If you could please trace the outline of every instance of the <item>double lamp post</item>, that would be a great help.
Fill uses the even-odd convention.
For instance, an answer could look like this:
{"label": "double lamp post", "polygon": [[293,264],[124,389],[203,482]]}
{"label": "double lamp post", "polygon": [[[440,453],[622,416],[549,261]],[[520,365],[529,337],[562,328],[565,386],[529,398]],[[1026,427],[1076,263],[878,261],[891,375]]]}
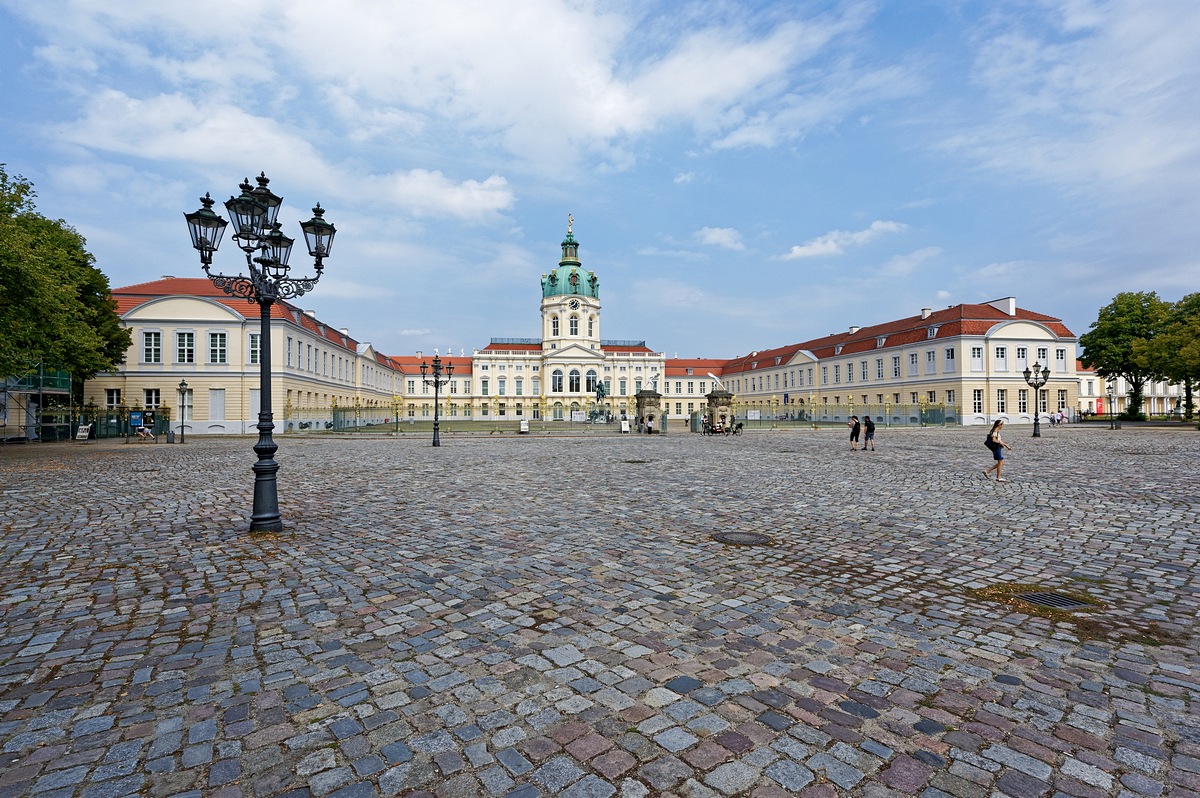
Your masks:
{"label": "double lamp post", "polygon": [[[309,253],[314,259],[315,276],[294,277],[290,273],[289,258],[294,241],[282,233],[276,218],[283,199],[270,191],[265,173],[260,173],[253,188],[247,179],[239,186],[241,194],[224,202],[231,219],[227,222],[211,209],[214,202],[208,194],[201,198],[202,208],[185,216],[194,248],[199,252],[203,270],[216,287],[228,294],[258,305],[260,313],[259,357],[260,383],[259,440],[253,448],[259,458],[253,467],[255,479],[250,532],[277,532],[283,530],[277,492],[278,463],[272,458],[278,448],[271,437],[274,430],[271,391],[271,307],[276,301],[298,297],[312,290],[321,276],[336,231],[334,226],[323,219],[323,210],[318,203],[312,210],[314,217],[301,225]],[[231,222],[234,229],[234,240],[245,255],[248,274],[227,275],[211,273],[212,256],[217,250],[225,228]]]}
{"label": "double lamp post", "polygon": [[448,384],[453,374],[454,367],[452,363],[443,364],[436,350],[431,365],[423,361],[420,367],[422,378],[425,385],[431,385],[434,389],[434,413],[432,446],[440,448],[439,415],[439,392],[441,387]]}

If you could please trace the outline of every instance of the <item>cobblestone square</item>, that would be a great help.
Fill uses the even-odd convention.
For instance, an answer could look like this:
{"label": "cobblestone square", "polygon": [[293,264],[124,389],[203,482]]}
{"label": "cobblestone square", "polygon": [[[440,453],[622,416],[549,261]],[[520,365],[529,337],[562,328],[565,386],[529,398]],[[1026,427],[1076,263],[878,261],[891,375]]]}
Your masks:
{"label": "cobblestone square", "polygon": [[[1194,460],[1200,435],[1193,430],[1096,426],[1005,430],[1014,449],[1002,484],[982,479],[984,429],[878,429],[878,452],[852,451],[841,431],[759,431],[717,440],[693,434],[445,437],[437,449],[425,438],[277,437],[283,534],[248,534],[254,440],[190,438],[185,445],[100,443],[0,447],[3,539],[0,608],[0,797],[239,796],[441,796],[609,798],[736,796],[1013,796],[1200,796],[1200,663],[1196,654],[1200,545]],[[1095,606],[1056,616],[974,592],[1012,584],[1088,597]],[[724,545],[713,538],[723,530],[768,535],[769,546]]]}

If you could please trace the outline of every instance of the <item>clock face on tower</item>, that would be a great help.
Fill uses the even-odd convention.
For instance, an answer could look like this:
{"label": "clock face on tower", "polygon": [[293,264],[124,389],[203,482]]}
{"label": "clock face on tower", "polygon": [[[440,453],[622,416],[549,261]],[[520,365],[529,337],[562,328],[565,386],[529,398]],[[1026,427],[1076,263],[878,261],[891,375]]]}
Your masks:
{"label": "clock face on tower", "polygon": [[580,302],[576,299],[572,299],[569,303],[569,307],[574,310],[578,309],[580,306]]}

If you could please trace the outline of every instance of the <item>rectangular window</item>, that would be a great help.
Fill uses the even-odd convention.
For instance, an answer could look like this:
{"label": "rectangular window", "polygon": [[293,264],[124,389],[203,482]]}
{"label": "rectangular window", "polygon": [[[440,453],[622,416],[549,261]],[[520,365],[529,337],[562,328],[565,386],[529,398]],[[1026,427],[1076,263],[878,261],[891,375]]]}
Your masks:
{"label": "rectangular window", "polygon": [[807,373],[808,385],[811,387],[814,383],[814,373],[813,368],[807,368]]}
{"label": "rectangular window", "polygon": [[223,332],[211,332],[208,337],[209,339],[209,364],[224,364],[228,362],[227,357],[227,334]]}
{"label": "rectangular window", "polygon": [[[449,391],[450,394],[458,394],[458,382],[454,380],[450,380],[448,383]],[[518,394],[520,391],[520,381],[518,381]]]}
{"label": "rectangular window", "polygon": [[884,377],[884,362],[882,358],[877,358],[875,361],[875,369],[876,373],[875,376],[877,380],[882,380]]}
{"label": "rectangular window", "polygon": [[293,366],[293,338],[289,335],[286,340],[286,365],[289,367]]}
{"label": "rectangular window", "polygon": [[956,398],[954,390],[946,390],[946,403],[949,405],[955,405],[955,400]]}
{"label": "rectangular window", "polygon": [[1057,410],[1065,410],[1067,406],[1067,391],[1060,389],[1057,393]]}
{"label": "rectangular window", "polygon": [[249,336],[249,350],[248,355],[250,364],[260,364],[261,346],[260,333],[251,333]]}
{"label": "rectangular window", "polygon": [[983,389],[974,389],[972,392],[972,400],[973,412],[978,413],[983,413]]}
{"label": "rectangular window", "polygon": [[952,367],[956,357],[955,350],[953,347],[945,349],[944,353],[945,359],[948,365]]}
{"label": "rectangular window", "polygon": [[1007,413],[1007,389],[997,389],[996,409],[998,413]]}
{"label": "rectangular window", "polygon": [[919,401],[918,397],[918,393],[914,391],[915,392],[910,392],[910,404],[917,404]]}
{"label": "rectangular window", "polygon": [[1024,389],[1018,389],[1018,413],[1024,413],[1028,412],[1028,390]]}
{"label": "rectangular window", "polygon": [[489,395],[489,380],[486,378],[481,378],[481,395],[485,396]]}
{"label": "rectangular window", "polygon": [[864,359],[861,363],[861,381],[865,382],[868,381],[869,376],[868,365],[868,361]]}
{"label": "rectangular window", "polygon": [[153,389],[144,389],[144,405],[146,409],[154,409],[159,407],[161,403],[161,398],[160,389],[155,388]]}
{"label": "rectangular window", "polygon": [[1000,361],[1006,360],[1007,356],[1007,348],[1004,346],[996,346],[995,349],[995,358]]}
{"label": "rectangular window", "polygon": [[1048,361],[1048,349],[1040,346],[1037,350],[1037,362],[1043,365],[1046,365]]}
{"label": "rectangular window", "polygon": [[834,365],[833,369],[834,379],[834,384],[841,384],[841,372],[840,365]]}
{"label": "rectangular window", "polygon": [[143,362],[149,364],[158,364],[162,363],[162,339],[161,332],[143,332]]}
{"label": "rectangular window", "polygon": [[1016,347],[1016,359],[1019,361],[1026,361],[1028,356],[1026,347]]}
{"label": "rectangular window", "polygon": [[682,402],[676,402],[675,407],[675,411],[676,415],[682,415]]}
{"label": "rectangular window", "polygon": [[515,390],[517,396],[523,396],[523,379],[518,377],[515,381]]}
{"label": "rectangular window", "polygon": [[688,381],[687,390],[689,394],[694,394],[694,381]]}
{"label": "rectangular window", "polygon": [[1042,390],[1037,393],[1039,393],[1039,410],[1043,413],[1047,412],[1048,406],[1048,390]]}
{"label": "rectangular window", "polygon": [[854,364],[848,362],[846,370],[846,379],[847,383],[852,383],[854,380]]}
{"label": "rectangular window", "polygon": [[1061,373],[1066,372],[1066,350],[1061,348],[1056,350],[1056,354],[1055,371]]}
{"label": "rectangular window", "polygon": [[190,332],[177,332],[176,337],[177,351],[176,362],[180,364],[190,364],[195,363],[195,334]]}
{"label": "rectangular window", "polygon": [[931,390],[927,392],[927,401],[932,404],[936,402],[936,391]]}
{"label": "rectangular window", "polygon": [[926,361],[925,374],[932,374],[936,373],[936,350],[926,350]]}
{"label": "rectangular window", "polygon": [[499,378],[497,386],[498,390],[497,395],[502,396],[506,396],[507,382],[505,378]]}
{"label": "rectangular window", "polygon": [[828,384],[828,366],[821,366],[821,382],[823,386]]}
{"label": "rectangular window", "polygon": [[[311,372],[313,371],[313,346],[309,343],[306,347],[306,365],[305,370]],[[368,375],[364,375],[364,382],[370,385]]]}
{"label": "rectangular window", "polygon": [[105,399],[106,407],[110,409],[118,407],[121,403],[121,389],[113,389],[105,389]]}
{"label": "rectangular window", "polygon": [[901,374],[900,357],[894,355],[891,359],[892,363],[892,378],[900,378]]}

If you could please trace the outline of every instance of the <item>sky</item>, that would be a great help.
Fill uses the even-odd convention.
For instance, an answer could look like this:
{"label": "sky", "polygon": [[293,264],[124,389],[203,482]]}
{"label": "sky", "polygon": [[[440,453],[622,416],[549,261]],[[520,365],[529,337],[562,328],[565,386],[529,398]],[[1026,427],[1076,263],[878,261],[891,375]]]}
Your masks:
{"label": "sky", "polygon": [[[482,349],[494,338],[538,338],[541,275],[557,265],[570,213],[582,263],[599,277],[602,338],[643,341],[669,357],[733,357],[953,305],[1015,296],[1020,307],[1059,317],[1079,336],[1119,291],[1155,291],[1170,301],[1200,290],[1200,6],[1195,0],[916,0],[865,2],[626,0],[312,0],[182,3],[84,0],[0,0],[0,164],[35,184],[38,211],[76,227],[114,288],[172,276],[203,276],[183,218],[207,191],[222,203],[245,177],[265,173],[285,202],[279,218],[296,242],[292,272],[310,269],[298,226],[318,200],[338,232],[322,279],[298,304],[389,355]],[[246,264],[227,234],[213,272],[238,273]]]}

